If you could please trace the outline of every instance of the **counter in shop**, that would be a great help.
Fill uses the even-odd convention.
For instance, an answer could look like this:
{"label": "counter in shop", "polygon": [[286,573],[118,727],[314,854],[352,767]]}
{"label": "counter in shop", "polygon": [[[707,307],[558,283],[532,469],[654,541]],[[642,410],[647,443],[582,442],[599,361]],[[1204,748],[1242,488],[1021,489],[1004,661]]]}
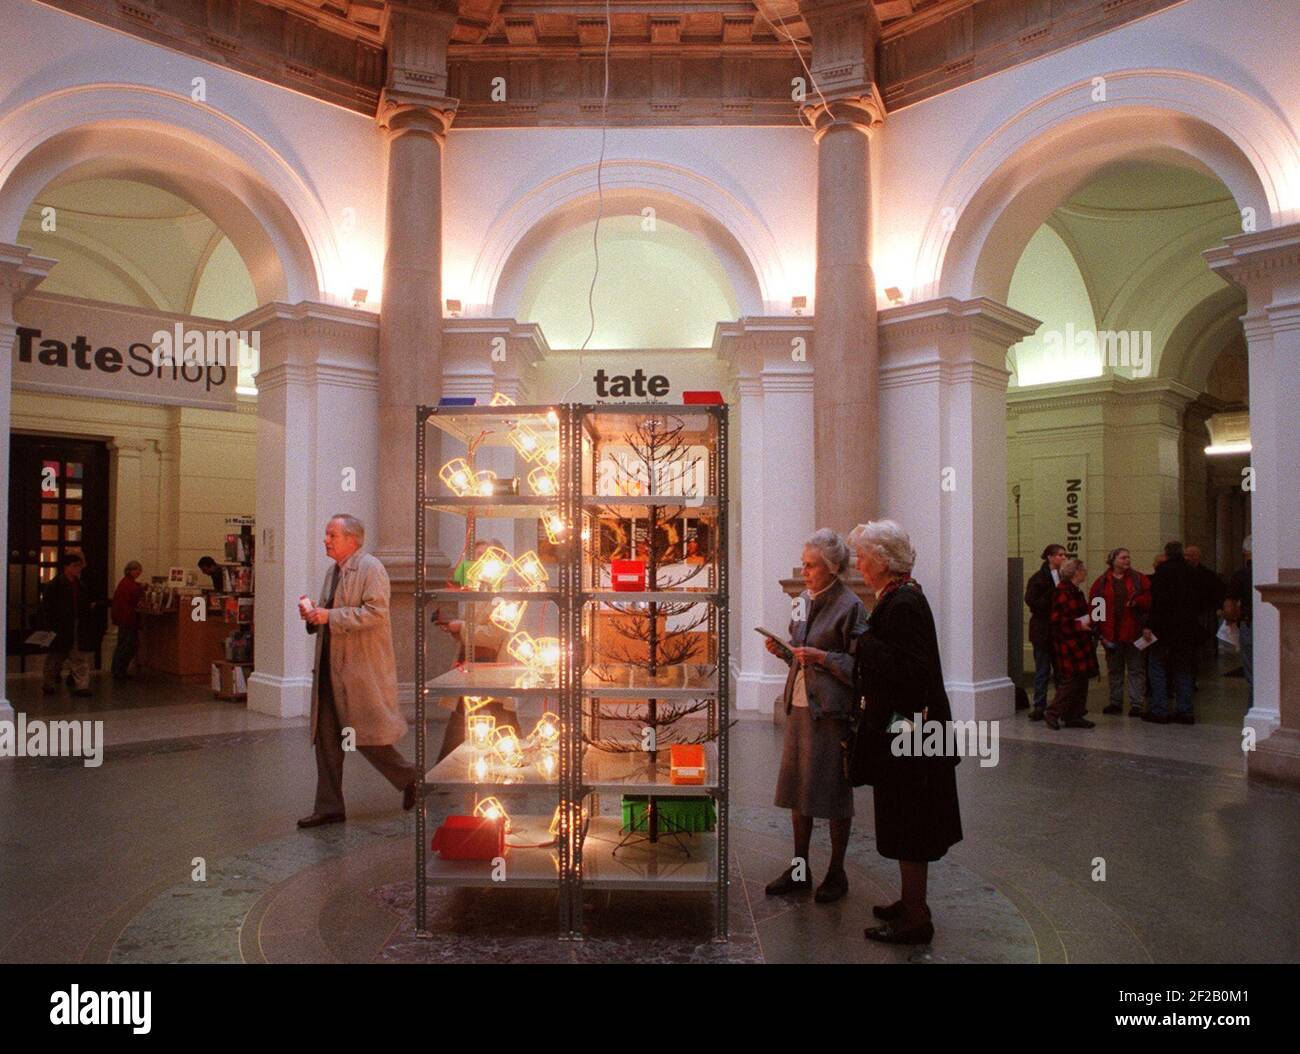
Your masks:
{"label": "counter in shop", "polygon": [[214,661],[224,659],[223,642],[234,627],[210,611],[207,621],[193,621],[188,603],[171,610],[159,612],[140,611],[142,624],[138,659],[141,669],[165,674],[186,680],[203,681],[210,677],[211,666]]}

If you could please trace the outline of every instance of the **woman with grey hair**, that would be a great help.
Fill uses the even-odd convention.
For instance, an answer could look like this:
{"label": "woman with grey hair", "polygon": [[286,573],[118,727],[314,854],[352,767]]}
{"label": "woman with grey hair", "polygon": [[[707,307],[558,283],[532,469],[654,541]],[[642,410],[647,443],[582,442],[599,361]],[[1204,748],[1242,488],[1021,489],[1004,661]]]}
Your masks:
{"label": "woman with grey hair", "polygon": [[848,891],[844,862],[853,813],[852,790],[844,774],[841,744],[853,703],[853,646],[866,627],[866,612],[860,600],[839,578],[849,565],[849,550],[843,539],[831,529],[820,529],[807,540],[802,551],[802,575],[807,589],[795,600],[789,631],[791,647],[785,648],[769,637],[766,648],[789,665],[784,694],[786,721],[782,759],[775,797],[776,806],[791,809],[795,856],[792,866],[765,887],[768,895],[779,895],[811,889],[809,851],[814,819],[820,817],[829,820],[833,857],[814,898],[819,904],[840,900]]}
{"label": "woman with grey hair", "polygon": [[849,769],[858,770],[861,750],[870,751],[877,847],[882,856],[899,861],[902,896],[895,904],[874,906],[873,914],[885,924],[864,929],[867,939],[896,944],[928,943],[935,933],[926,897],[929,862],[940,859],[962,836],[954,768],[959,756],[895,756],[891,749],[872,749],[890,736],[898,716],[910,722],[951,722],[951,709],[945,690],[934,619],[920,585],[910,576],[917,556],[905,530],[894,521],[885,520],[859,525],[849,534],[859,569],[876,596],[867,631],[856,648],[855,677],[859,710]]}

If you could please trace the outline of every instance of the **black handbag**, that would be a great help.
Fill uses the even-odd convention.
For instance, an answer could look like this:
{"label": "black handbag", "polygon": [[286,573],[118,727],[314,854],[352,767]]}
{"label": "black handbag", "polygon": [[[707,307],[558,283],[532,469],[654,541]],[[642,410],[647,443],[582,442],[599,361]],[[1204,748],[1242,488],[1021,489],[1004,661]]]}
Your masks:
{"label": "black handbag", "polygon": [[886,730],[867,727],[864,722],[866,703],[865,697],[859,696],[846,738],[841,742],[843,770],[846,779],[852,787],[874,786],[882,776],[886,767],[892,760],[891,746],[892,734]]}

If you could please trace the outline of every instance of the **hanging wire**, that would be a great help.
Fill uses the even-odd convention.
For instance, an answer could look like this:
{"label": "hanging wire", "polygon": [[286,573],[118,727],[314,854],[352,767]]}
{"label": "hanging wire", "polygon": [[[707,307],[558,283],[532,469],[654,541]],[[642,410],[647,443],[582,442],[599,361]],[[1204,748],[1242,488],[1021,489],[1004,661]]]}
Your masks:
{"label": "hanging wire", "polygon": [[[805,59],[796,39],[783,26],[773,22],[758,8],[760,16],[777,34],[784,37],[791,45],[813,88],[816,92],[825,110],[829,114],[829,104],[821,90]],[[817,126],[806,117],[802,107],[798,112],[801,124],[815,132]]]}
{"label": "hanging wire", "polygon": [[594,292],[600,268],[598,236],[603,213],[603,167],[605,158],[608,124],[607,119],[610,73],[610,49],[612,34],[612,24],[610,0],[606,0],[605,6],[606,18],[606,39],[604,49],[604,74],[600,149],[596,173],[598,197],[598,212],[592,235],[592,242],[595,265],[588,293],[589,331],[578,351],[577,374],[558,402],[567,402],[570,395],[581,382],[584,374],[584,353],[594,333],[595,325],[594,302]]}

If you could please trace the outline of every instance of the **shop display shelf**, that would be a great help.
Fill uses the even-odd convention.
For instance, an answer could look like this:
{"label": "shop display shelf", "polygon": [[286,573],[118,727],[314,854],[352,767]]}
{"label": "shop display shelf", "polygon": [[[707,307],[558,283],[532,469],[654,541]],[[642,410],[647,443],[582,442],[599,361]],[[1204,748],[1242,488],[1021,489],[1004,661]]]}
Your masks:
{"label": "shop display shelf", "polygon": [[[636,839],[619,848],[625,838],[620,819],[612,816],[596,816],[591,818],[582,847],[581,875],[584,888],[657,891],[674,890],[714,890],[718,880],[718,837],[716,831],[674,835],[663,834],[657,843]],[[680,846],[685,846],[690,855],[682,852]]]}
{"label": "shop display shelf", "polygon": [[606,751],[590,745],[586,749],[583,761],[582,782],[584,790],[625,794],[652,794],[658,797],[696,797],[710,794],[717,789],[717,744],[712,742],[704,744],[706,763],[706,781],[702,784],[672,784],[670,778],[670,750],[666,747],[658,751],[656,761],[652,764],[647,753],[618,753]]}
{"label": "shop display shelf", "polygon": [[[561,881],[558,849],[549,830],[554,813],[546,815],[511,815],[511,831],[506,835],[505,868],[505,883],[501,881],[499,871],[494,879],[494,866],[489,860],[447,860],[425,844],[426,882],[441,885],[522,888],[555,888]],[[544,843],[544,848],[533,847]]]}
{"label": "shop display shelf", "polygon": [[469,744],[463,743],[430,769],[425,775],[424,784],[444,789],[467,790],[486,795],[502,791],[514,793],[533,791],[548,791],[553,796],[558,795],[558,766],[555,774],[548,777],[540,774],[533,756],[525,767],[507,768],[494,761],[490,778],[483,780],[476,780],[471,773],[471,764],[479,753]]}
{"label": "shop display shelf", "polygon": [[502,698],[537,698],[558,696],[560,689],[553,680],[539,678],[523,665],[498,663],[477,663],[470,667],[459,666],[426,681],[426,687],[431,695],[461,695],[491,696]]}
{"label": "shop display shelf", "polygon": [[581,692],[583,696],[591,698],[639,700],[653,697],[662,700],[701,698],[718,694],[719,689],[717,667],[711,665],[695,664],[668,667],[658,675],[652,675],[639,666],[603,664],[587,668],[583,675]]}

